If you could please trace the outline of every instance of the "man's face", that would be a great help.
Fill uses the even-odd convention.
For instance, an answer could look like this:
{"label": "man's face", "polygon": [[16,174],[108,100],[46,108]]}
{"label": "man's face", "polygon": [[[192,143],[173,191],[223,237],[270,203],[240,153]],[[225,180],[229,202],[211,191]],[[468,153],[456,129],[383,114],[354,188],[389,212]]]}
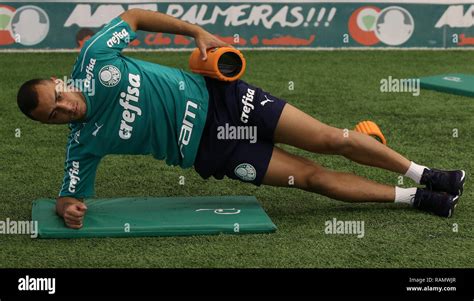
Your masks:
{"label": "man's face", "polygon": [[43,84],[36,85],[36,89],[38,96],[38,106],[30,114],[37,120],[43,123],[54,124],[65,124],[85,118],[86,114],[86,104],[82,94],[76,91],[71,91],[70,89],[66,89],[63,81],[53,78],[50,79]]}

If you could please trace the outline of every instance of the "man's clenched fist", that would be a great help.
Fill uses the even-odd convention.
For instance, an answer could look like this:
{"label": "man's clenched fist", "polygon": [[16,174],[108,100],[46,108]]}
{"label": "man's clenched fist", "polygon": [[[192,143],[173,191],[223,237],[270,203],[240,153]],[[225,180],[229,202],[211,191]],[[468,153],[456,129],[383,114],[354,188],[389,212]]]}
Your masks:
{"label": "man's clenched fist", "polygon": [[87,210],[87,206],[81,201],[77,199],[68,197],[61,197],[57,199],[56,208],[58,215],[62,216],[67,226],[74,229],[80,229],[83,225],[83,220]]}

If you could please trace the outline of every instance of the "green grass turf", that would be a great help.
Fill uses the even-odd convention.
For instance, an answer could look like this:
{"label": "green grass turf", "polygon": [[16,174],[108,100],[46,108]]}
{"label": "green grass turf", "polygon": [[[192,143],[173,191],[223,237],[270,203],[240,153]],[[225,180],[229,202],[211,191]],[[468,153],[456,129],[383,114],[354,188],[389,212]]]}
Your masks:
{"label": "green grass turf", "polygon": [[[258,187],[230,180],[203,180],[193,171],[170,167],[147,156],[108,156],[99,166],[96,187],[98,197],[223,195],[232,194],[255,195],[279,229],[274,235],[227,235],[187,237],[54,240],[34,240],[25,235],[0,235],[0,267],[474,267],[474,230],[473,181],[467,181],[464,194],[453,218],[445,219],[393,204],[353,204],[338,202],[319,195],[285,188]],[[439,168],[465,168],[470,178],[474,160],[474,125],[473,121],[474,99],[424,90],[417,98],[408,93],[380,93],[380,79],[389,77],[406,78],[453,72],[474,73],[474,52],[436,51],[379,51],[307,52],[245,51],[248,69],[244,79],[282,98],[324,122],[342,128],[353,128],[358,121],[368,119],[376,121],[383,131],[391,147],[417,162]],[[38,124],[27,119],[17,109],[15,98],[19,85],[29,78],[69,75],[76,54],[4,54],[0,54],[0,138],[0,219],[27,220],[31,218],[31,203],[35,198],[56,196],[62,180],[67,126],[50,126]],[[398,184],[398,176],[389,172],[355,164],[343,158],[312,154],[289,147],[284,148],[317,161],[329,168],[356,173],[384,183]],[[352,235],[324,235],[325,221],[333,218],[340,220],[361,220],[365,222],[365,237],[360,239]],[[189,53],[131,53],[126,55],[186,69]],[[178,185],[180,175],[186,176],[186,186]],[[15,138],[15,129],[21,129],[21,138]],[[406,178],[404,187],[413,186],[412,182]],[[294,90],[287,89],[291,80],[294,84]],[[458,138],[453,137],[453,128],[458,130]],[[455,222],[459,231],[453,232]]]}

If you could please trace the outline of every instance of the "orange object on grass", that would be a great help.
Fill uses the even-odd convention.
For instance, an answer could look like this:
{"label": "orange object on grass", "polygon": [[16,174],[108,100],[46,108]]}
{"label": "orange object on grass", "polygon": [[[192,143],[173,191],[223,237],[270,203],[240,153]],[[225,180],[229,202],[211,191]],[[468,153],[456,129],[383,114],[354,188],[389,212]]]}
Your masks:
{"label": "orange object on grass", "polygon": [[197,47],[191,54],[189,62],[189,66],[192,72],[215,78],[222,81],[234,81],[240,78],[245,71],[246,65],[245,59],[240,51],[231,47],[215,47],[207,50],[207,60],[202,61],[200,51]]}
{"label": "orange object on grass", "polygon": [[360,121],[356,126],[354,130],[371,136],[375,138],[382,143],[386,145],[386,140],[380,129],[376,123],[371,121]]}

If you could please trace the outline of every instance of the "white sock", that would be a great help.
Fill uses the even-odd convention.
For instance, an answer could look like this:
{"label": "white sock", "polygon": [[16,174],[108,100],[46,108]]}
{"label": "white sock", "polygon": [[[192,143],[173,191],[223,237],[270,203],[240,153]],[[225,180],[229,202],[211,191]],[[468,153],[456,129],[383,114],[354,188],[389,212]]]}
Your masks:
{"label": "white sock", "polygon": [[394,202],[397,203],[404,203],[408,204],[413,205],[414,198],[416,193],[417,189],[416,187],[412,188],[401,188],[397,186],[396,188],[395,186],[395,198]]}
{"label": "white sock", "polygon": [[409,168],[405,174],[405,176],[409,177],[410,178],[414,181],[419,184],[423,173],[424,169],[429,169],[428,167],[416,164],[412,160]]}

